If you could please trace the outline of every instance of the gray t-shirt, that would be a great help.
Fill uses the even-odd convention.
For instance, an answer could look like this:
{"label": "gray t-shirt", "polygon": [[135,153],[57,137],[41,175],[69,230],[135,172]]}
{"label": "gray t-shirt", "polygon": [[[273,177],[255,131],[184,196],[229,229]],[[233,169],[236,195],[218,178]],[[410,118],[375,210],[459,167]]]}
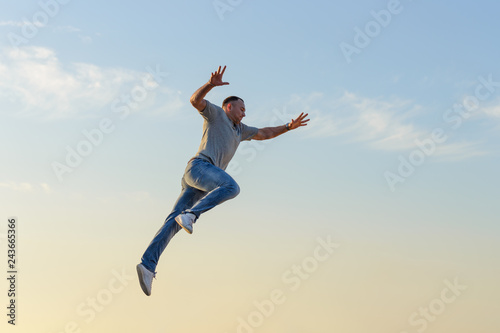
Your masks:
{"label": "gray t-shirt", "polygon": [[194,158],[200,158],[208,161],[221,169],[225,170],[230,161],[234,155],[241,141],[250,140],[258,132],[258,128],[248,126],[242,123],[235,125],[228,117],[222,108],[206,101],[206,107],[200,113],[204,119],[202,139],[197,153]]}

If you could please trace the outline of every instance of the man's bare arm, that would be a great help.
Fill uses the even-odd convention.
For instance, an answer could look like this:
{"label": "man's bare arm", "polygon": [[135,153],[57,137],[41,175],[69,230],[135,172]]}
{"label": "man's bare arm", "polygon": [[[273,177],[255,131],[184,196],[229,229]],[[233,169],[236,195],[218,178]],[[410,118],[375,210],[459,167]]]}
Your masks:
{"label": "man's bare arm", "polygon": [[280,126],[260,128],[258,132],[252,139],[255,140],[266,140],[274,138],[288,131],[285,124]]}
{"label": "man's bare arm", "polygon": [[201,87],[191,96],[190,101],[193,106],[200,112],[204,110],[206,106],[206,102],[205,97],[212,88],[216,86],[226,85],[230,84],[227,82],[223,82],[222,77],[225,71],[226,65],[221,71],[221,66],[219,66],[218,70],[212,73],[209,81]]}
{"label": "man's bare arm", "polygon": [[195,107],[200,112],[204,110],[206,106],[206,101],[204,98],[208,93],[214,86],[207,82],[201,87],[191,96],[190,101],[194,108]]}
{"label": "man's bare arm", "polygon": [[252,139],[255,140],[265,140],[274,138],[290,130],[292,130],[302,126],[306,126],[310,119],[306,119],[308,114],[301,113],[297,118],[292,120],[291,122],[286,125],[283,125],[274,127],[270,127],[260,128],[258,132]]}

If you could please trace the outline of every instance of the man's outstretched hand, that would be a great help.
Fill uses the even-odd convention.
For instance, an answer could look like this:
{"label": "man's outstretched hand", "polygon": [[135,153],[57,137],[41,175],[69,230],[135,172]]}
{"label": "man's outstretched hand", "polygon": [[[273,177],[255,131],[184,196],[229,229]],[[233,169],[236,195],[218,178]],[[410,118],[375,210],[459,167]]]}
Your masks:
{"label": "man's outstretched hand", "polygon": [[221,72],[221,66],[219,66],[218,70],[212,73],[211,72],[211,77],[209,81],[209,82],[211,85],[216,86],[229,85],[229,83],[227,82],[223,82],[222,79],[224,73],[226,69],[226,67],[225,65]]}
{"label": "man's outstretched hand", "polygon": [[306,126],[308,121],[311,119],[307,119],[305,118],[309,115],[307,114],[301,113],[296,119],[292,119],[292,120],[289,124],[289,128],[290,130],[295,129],[302,126]]}

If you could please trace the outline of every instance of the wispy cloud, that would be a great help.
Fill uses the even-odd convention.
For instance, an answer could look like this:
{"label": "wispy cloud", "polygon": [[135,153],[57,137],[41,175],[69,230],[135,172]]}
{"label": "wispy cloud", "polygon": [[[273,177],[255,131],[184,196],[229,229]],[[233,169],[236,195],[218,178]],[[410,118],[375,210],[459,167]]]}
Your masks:
{"label": "wispy cloud", "polygon": [[11,182],[7,183],[0,183],[0,188],[5,188],[13,191],[20,192],[33,192],[34,190],[34,188],[32,184],[28,183],[18,183]]}
{"label": "wispy cloud", "polygon": [[53,193],[51,187],[47,184],[46,183],[34,184],[26,182],[17,182],[9,181],[11,182],[6,182],[0,183],[0,188],[2,188],[13,191],[18,192],[43,192],[47,194]]}
{"label": "wispy cloud", "polygon": [[82,31],[81,29],[70,25],[66,26],[56,26],[53,31],[56,32],[73,33],[77,33]]}
{"label": "wispy cloud", "polygon": [[[90,117],[99,115],[103,108],[122,95],[129,92],[136,85],[142,85],[145,78],[151,76],[146,71],[142,72],[121,68],[105,68],[86,63],[73,63],[63,64],[52,49],[39,47],[16,48],[5,49],[0,56],[0,102],[2,106],[1,112],[17,116],[37,117],[43,119],[52,119]],[[161,86],[149,92],[147,100],[141,103],[136,111],[144,111],[150,113],[170,114],[177,111],[182,104],[180,100],[180,92]]]}
{"label": "wispy cloud", "polygon": [[[306,129],[310,136],[317,137],[337,137],[348,142],[360,142],[376,150],[395,151],[403,152],[416,148],[416,140],[423,140],[429,137],[433,128],[426,129],[418,123],[424,112],[424,107],[409,100],[404,100],[396,98],[369,98],[360,96],[350,92],[345,92],[338,96],[328,96],[322,93],[312,93],[306,96],[293,96],[289,104],[294,109],[310,113],[311,120]],[[443,159],[452,160],[484,155],[485,151],[479,149],[481,142],[465,142],[457,143],[447,142],[440,145],[435,154]]]}
{"label": "wispy cloud", "polygon": [[[93,38],[89,35],[85,33],[82,29],[69,25],[67,26],[57,26],[53,28],[53,32],[58,33],[76,34],[79,40],[84,44],[90,44],[93,42]],[[99,36],[98,32],[94,35]]]}
{"label": "wispy cloud", "polygon": [[92,43],[93,40],[92,37],[85,35],[78,35],[78,37],[83,44],[88,44]]}
{"label": "wispy cloud", "polygon": [[416,128],[409,120],[421,108],[410,101],[395,99],[388,100],[364,98],[345,91],[342,95],[335,97],[326,96],[321,93],[314,93],[305,97],[293,96],[290,103],[296,109],[310,113],[311,119],[308,131],[311,136],[328,137],[339,136],[350,142],[363,142],[377,149],[386,150],[401,150],[413,147],[415,138],[421,137],[425,132]]}
{"label": "wispy cloud", "polygon": [[457,143],[450,143],[438,146],[434,155],[441,161],[457,161],[466,159],[474,157],[483,156],[489,154],[489,152],[481,148],[483,142],[459,142]]}
{"label": "wispy cloud", "polygon": [[500,132],[500,100],[496,100],[490,104],[477,110],[472,116],[483,120],[486,129],[490,130],[484,131],[493,135],[493,134],[498,136]]}
{"label": "wispy cloud", "polygon": [[482,111],[483,114],[489,117],[494,118],[500,119],[500,103],[495,105],[494,105],[484,108]]}
{"label": "wispy cloud", "polygon": [[17,27],[21,27],[31,25],[33,25],[37,27],[41,27],[45,26],[41,23],[37,21],[33,22],[23,21],[14,21],[10,20],[8,21],[0,21],[0,26]]}

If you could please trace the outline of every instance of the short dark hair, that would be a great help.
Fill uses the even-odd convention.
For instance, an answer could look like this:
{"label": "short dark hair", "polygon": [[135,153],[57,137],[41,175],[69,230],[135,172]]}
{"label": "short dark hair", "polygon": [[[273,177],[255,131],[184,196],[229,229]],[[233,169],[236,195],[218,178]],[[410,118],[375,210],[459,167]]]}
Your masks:
{"label": "short dark hair", "polygon": [[239,97],[235,96],[230,96],[228,97],[224,100],[222,105],[223,107],[229,103],[235,101],[240,100],[244,103],[243,99]]}

